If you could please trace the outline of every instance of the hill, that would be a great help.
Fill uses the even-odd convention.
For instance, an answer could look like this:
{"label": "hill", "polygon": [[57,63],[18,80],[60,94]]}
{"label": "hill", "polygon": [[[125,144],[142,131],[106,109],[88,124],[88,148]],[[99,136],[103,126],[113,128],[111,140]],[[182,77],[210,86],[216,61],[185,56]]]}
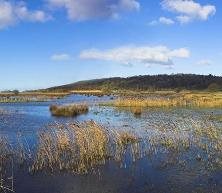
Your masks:
{"label": "hill", "polygon": [[164,74],[160,75],[152,75],[136,76],[124,78],[116,77],[112,78],[98,79],[84,81],[80,81],[75,83],[54,87],[46,89],[48,91],[60,91],[81,90],[92,90],[96,89],[107,90],[158,90],[177,89],[200,90],[222,90],[222,77],[218,76],[208,75],[182,74],[175,74],[169,75]]}

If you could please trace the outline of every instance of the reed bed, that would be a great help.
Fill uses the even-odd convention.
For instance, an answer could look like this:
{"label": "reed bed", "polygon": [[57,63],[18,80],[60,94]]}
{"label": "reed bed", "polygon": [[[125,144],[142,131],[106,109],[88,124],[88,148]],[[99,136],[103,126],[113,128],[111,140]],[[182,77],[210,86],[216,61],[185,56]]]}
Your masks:
{"label": "reed bed", "polygon": [[[29,145],[26,140],[22,135],[18,134],[16,144],[12,145],[9,143],[6,137],[0,137],[0,191],[7,179],[14,179],[11,177],[9,178],[4,175],[8,169],[12,169],[14,168],[9,168],[10,164],[28,167],[29,172],[34,173],[40,171],[51,171],[51,172],[64,170],[78,174],[84,174],[105,163],[110,160],[121,162],[126,152],[126,150],[129,146],[136,152],[134,143],[135,144],[139,142],[139,138],[131,132],[127,131],[120,131],[104,127],[93,121],[84,122],[58,123],[50,125],[40,132],[38,141],[35,147],[31,150]],[[134,153],[132,156],[136,157]]]}
{"label": "reed bed", "polygon": [[208,92],[204,93],[186,93],[181,96],[182,100],[188,101],[189,102],[191,106],[198,107],[216,108],[221,108],[222,106],[222,93],[220,92],[215,92],[209,93],[211,92]]}
{"label": "reed bed", "polygon": [[68,105],[60,105],[62,106],[55,105],[51,105],[50,107],[50,111],[53,116],[57,116],[70,117],[77,116],[82,114],[86,114],[89,110],[89,109],[88,105],[84,104],[70,104]]}
{"label": "reed bed", "polygon": [[[6,138],[0,137],[0,191],[6,188],[13,190],[13,173],[4,173],[13,170],[12,163],[28,166],[30,172],[34,173],[42,171],[48,171],[52,172],[65,171],[72,172],[75,174],[86,174],[98,167],[112,161],[120,163],[120,167],[124,165],[124,160],[127,155],[131,156],[133,162],[141,158],[147,157],[153,165],[159,168],[166,168],[170,166],[175,166],[185,168],[189,168],[192,172],[194,164],[196,170],[206,172],[222,168],[222,131],[220,125],[211,120],[200,118],[194,118],[189,116],[176,119],[148,119],[146,130],[148,134],[141,139],[135,134],[129,131],[107,128],[93,121],[81,122],[55,123],[47,127],[39,133],[39,139],[35,151],[31,152],[25,140],[18,140],[18,145],[12,148]],[[6,183],[6,179],[11,181]]]}
{"label": "reed bed", "polygon": [[221,122],[222,122],[222,115],[221,114],[217,115],[215,115],[211,114],[209,117],[209,119],[214,121]]}
{"label": "reed bed", "polygon": [[128,132],[123,132],[111,131],[104,127],[99,125],[93,121],[78,123],[71,123],[64,125],[61,124],[52,126],[52,128],[40,134],[39,146],[38,146],[36,158],[32,167],[32,171],[37,171],[45,169],[48,169],[52,171],[59,170],[66,170],[71,171],[78,174],[83,174],[88,172],[97,166],[105,164],[107,160],[118,158],[118,160],[121,160],[120,155],[123,155],[126,147],[129,144],[135,143],[137,141],[137,137],[132,134]]}
{"label": "reed bed", "polygon": [[[219,126],[207,120],[198,120],[190,118],[175,121],[164,121],[159,120],[155,122],[150,122],[147,130],[149,134],[142,139],[130,132],[109,129],[97,124],[94,121],[79,123],[58,124],[51,127],[52,128],[40,134],[40,139],[35,160],[32,166],[32,172],[44,170],[56,171],[65,170],[73,172],[77,174],[84,174],[89,172],[98,166],[103,165],[112,160],[123,166],[126,154],[130,154],[133,161],[143,158],[147,156],[152,160],[158,158],[153,164],[163,168],[174,165],[179,167],[182,162],[182,167],[191,167],[195,162],[202,163],[198,165],[205,171],[211,171],[217,168],[222,168],[222,132]],[[150,127],[152,131],[150,134]]]}
{"label": "reed bed", "polygon": [[178,96],[166,97],[148,97],[150,96],[142,97],[130,97],[122,98],[122,97],[106,105],[109,105],[117,107],[141,107],[146,108],[151,107],[149,108],[155,107],[159,108],[164,107],[190,107],[211,108],[221,108],[222,106],[222,95],[220,94],[209,93],[205,94],[200,94],[187,93],[183,94],[179,94]]}
{"label": "reed bed", "polygon": [[112,105],[116,107],[144,107],[142,108],[151,107],[173,107],[187,105],[184,102],[177,99],[167,99],[161,98],[163,99],[158,98],[146,99],[139,99],[135,98],[127,99],[121,99],[123,98],[115,100],[112,104],[111,102],[110,105]]}
{"label": "reed bed", "polygon": [[[149,153],[151,152],[152,156],[163,151],[165,155],[160,162],[162,164],[166,167],[166,165],[172,164],[179,165],[183,162],[183,167],[185,167],[185,162],[187,167],[191,167],[196,162],[200,163],[197,166],[204,172],[211,171],[222,167],[222,131],[220,125],[206,119],[201,119],[197,120],[192,118],[184,118],[177,121],[159,121],[154,123],[150,123],[149,128],[153,128],[155,135],[149,135],[148,139],[150,147],[147,149]],[[146,130],[150,133],[150,129]]]}

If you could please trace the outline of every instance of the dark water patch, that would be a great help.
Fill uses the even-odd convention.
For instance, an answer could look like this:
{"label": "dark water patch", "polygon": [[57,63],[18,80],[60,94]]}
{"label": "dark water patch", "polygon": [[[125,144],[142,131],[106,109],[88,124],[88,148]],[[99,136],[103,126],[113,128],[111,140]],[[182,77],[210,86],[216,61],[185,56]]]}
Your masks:
{"label": "dark water patch", "polygon": [[222,175],[221,173],[217,174],[205,175],[201,174],[197,171],[187,171],[176,168],[165,170],[156,170],[147,158],[139,160],[132,165],[120,168],[119,165],[111,162],[103,166],[93,169],[88,175],[76,175],[67,172],[53,173],[51,174],[42,172],[32,175],[20,171],[15,174],[15,182],[16,192],[21,193],[27,192],[34,193],[40,193],[38,192],[47,193],[57,192],[66,193],[102,193],[106,192],[115,193],[144,193],[148,192],[157,193],[183,193],[192,192],[207,193],[211,192],[220,193],[222,189],[221,179]]}

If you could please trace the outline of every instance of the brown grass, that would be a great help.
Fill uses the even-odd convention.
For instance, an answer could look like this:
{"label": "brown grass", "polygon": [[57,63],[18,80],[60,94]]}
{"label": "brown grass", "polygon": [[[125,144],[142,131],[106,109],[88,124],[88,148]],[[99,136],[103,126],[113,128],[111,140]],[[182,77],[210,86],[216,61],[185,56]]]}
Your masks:
{"label": "brown grass", "polygon": [[117,107],[144,107],[142,108],[149,107],[172,107],[181,105],[181,101],[180,101],[176,99],[161,99],[157,98],[153,99],[136,99],[138,98],[130,99],[124,99],[120,98],[122,99],[118,99],[111,104]]}
{"label": "brown grass", "polygon": [[[100,125],[93,121],[78,123],[80,122],[66,123],[62,124],[58,123],[51,125],[39,134],[39,138],[37,150],[31,160],[27,165],[31,164],[31,171],[35,172],[43,170],[56,171],[64,170],[73,172],[77,174],[84,174],[89,172],[97,167],[106,163],[111,160],[123,164],[124,156],[126,156],[128,149],[134,161],[146,155],[159,157],[154,164],[159,164],[165,167],[174,164],[180,165],[184,158],[182,155],[189,155],[189,159],[184,161],[190,162],[198,161],[197,167],[201,167],[205,166],[204,171],[222,168],[222,132],[220,126],[208,120],[196,119],[191,118],[182,118],[177,121],[161,119],[155,120],[149,120],[147,131],[148,135],[142,141],[134,134],[128,131],[110,129]],[[0,138],[0,174],[6,168],[5,163],[10,162],[11,154],[15,154],[14,160],[18,160],[17,148],[12,151],[9,144],[5,138]],[[0,176],[0,188],[7,187],[4,180],[6,176]],[[22,154],[27,154],[27,149],[22,145],[19,146],[23,146]]]}
{"label": "brown grass", "polygon": [[67,125],[56,125],[51,129],[44,132],[40,134],[40,138],[39,145],[36,158],[32,168],[33,171],[36,171],[49,168],[51,171],[58,170],[68,170],[77,173],[81,174],[86,173],[90,170],[102,164],[105,164],[106,161],[115,157],[116,154],[120,154],[119,149],[124,150],[124,148],[127,144],[135,142],[137,138],[132,134],[113,131],[113,132],[108,130],[104,127],[99,125],[93,121],[88,122],[77,123],[70,123]]}
{"label": "brown grass", "polygon": [[161,96],[157,97],[153,96],[131,97],[122,97],[107,105],[110,105],[118,107],[147,107],[158,107],[156,108],[165,107],[190,107],[211,108],[221,108],[222,106],[222,94],[218,92],[219,93],[183,93],[175,94],[171,96]]}
{"label": "brown grass", "polygon": [[70,93],[65,92],[61,93],[57,93],[41,92],[21,92],[17,95],[16,95],[12,92],[8,92],[10,93],[0,93],[0,103],[5,103],[22,102],[38,102],[49,101],[59,99],[64,97],[70,94]]}
{"label": "brown grass", "polygon": [[78,94],[103,94],[103,91],[101,90],[74,90],[72,91],[71,92],[71,93]]}
{"label": "brown grass", "polygon": [[142,108],[140,107],[133,107],[132,106],[131,111],[135,116],[141,116],[142,112]]}
{"label": "brown grass", "polygon": [[70,92],[70,93],[75,94],[85,95],[92,96],[96,96],[101,97],[105,95],[110,95],[111,93],[107,91],[101,90],[73,90],[71,91]]}
{"label": "brown grass", "polygon": [[70,117],[79,115],[87,113],[89,111],[89,107],[85,104],[72,104],[68,105],[62,105],[64,106],[52,105],[50,107],[50,111],[53,116],[59,116]]}
{"label": "brown grass", "polygon": [[125,145],[134,143],[138,141],[138,139],[134,134],[124,131],[118,133],[118,138],[121,144]]}

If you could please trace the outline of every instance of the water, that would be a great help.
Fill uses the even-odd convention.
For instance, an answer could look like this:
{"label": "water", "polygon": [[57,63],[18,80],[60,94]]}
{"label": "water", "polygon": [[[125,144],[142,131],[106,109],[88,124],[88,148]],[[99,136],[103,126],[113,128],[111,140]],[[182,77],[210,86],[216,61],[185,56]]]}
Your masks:
{"label": "water", "polygon": [[[122,166],[111,161],[105,165],[93,169],[88,175],[77,175],[67,172],[54,173],[42,172],[32,175],[26,172],[22,169],[16,169],[15,174],[15,192],[20,193],[90,193],[137,193],[154,192],[164,193],[211,192],[222,192],[222,173],[221,169],[209,171],[205,168],[204,162],[197,162],[193,163],[190,159],[197,155],[193,151],[183,153],[178,155],[177,152],[171,151],[161,150],[156,156],[147,155],[133,163],[129,160]],[[196,120],[201,125],[206,118],[212,114],[222,115],[222,110],[218,109],[149,109],[144,111],[141,117],[135,117],[127,108],[123,109],[118,109],[111,107],[104,107],[96,105],[99,102],[106,102],[111,100],[112,98],[108,96],[101,97],[76,95],[72,95],[62,99],[49,102],[20,103],[6,104],[0,104],[0,109],[4,109],[7,113],[0,116],[0,134],[8,136],[10,141],[14,142],[18,134],[23,136],[30,145],[35,145],[39,131],[49,124],[55,122],[82,121],[93,120],[106,126],[121,130],[129,130],[137,134],[142,138],[148,138],[155,134],[156,130],[152,128],[155,125],[168,124],[168,128],[174,127],[171,123],[183,123],[184,127],[180,129],[192,127],[190,120]],[[88,114],[70,118],[62,118],[52,117],[49,111],[49,105],[54,104],[68,104],[73,102],[85,102],[90,104],[90,109]],[[215,120],[214,124],[220,127],[220,123]]]}

